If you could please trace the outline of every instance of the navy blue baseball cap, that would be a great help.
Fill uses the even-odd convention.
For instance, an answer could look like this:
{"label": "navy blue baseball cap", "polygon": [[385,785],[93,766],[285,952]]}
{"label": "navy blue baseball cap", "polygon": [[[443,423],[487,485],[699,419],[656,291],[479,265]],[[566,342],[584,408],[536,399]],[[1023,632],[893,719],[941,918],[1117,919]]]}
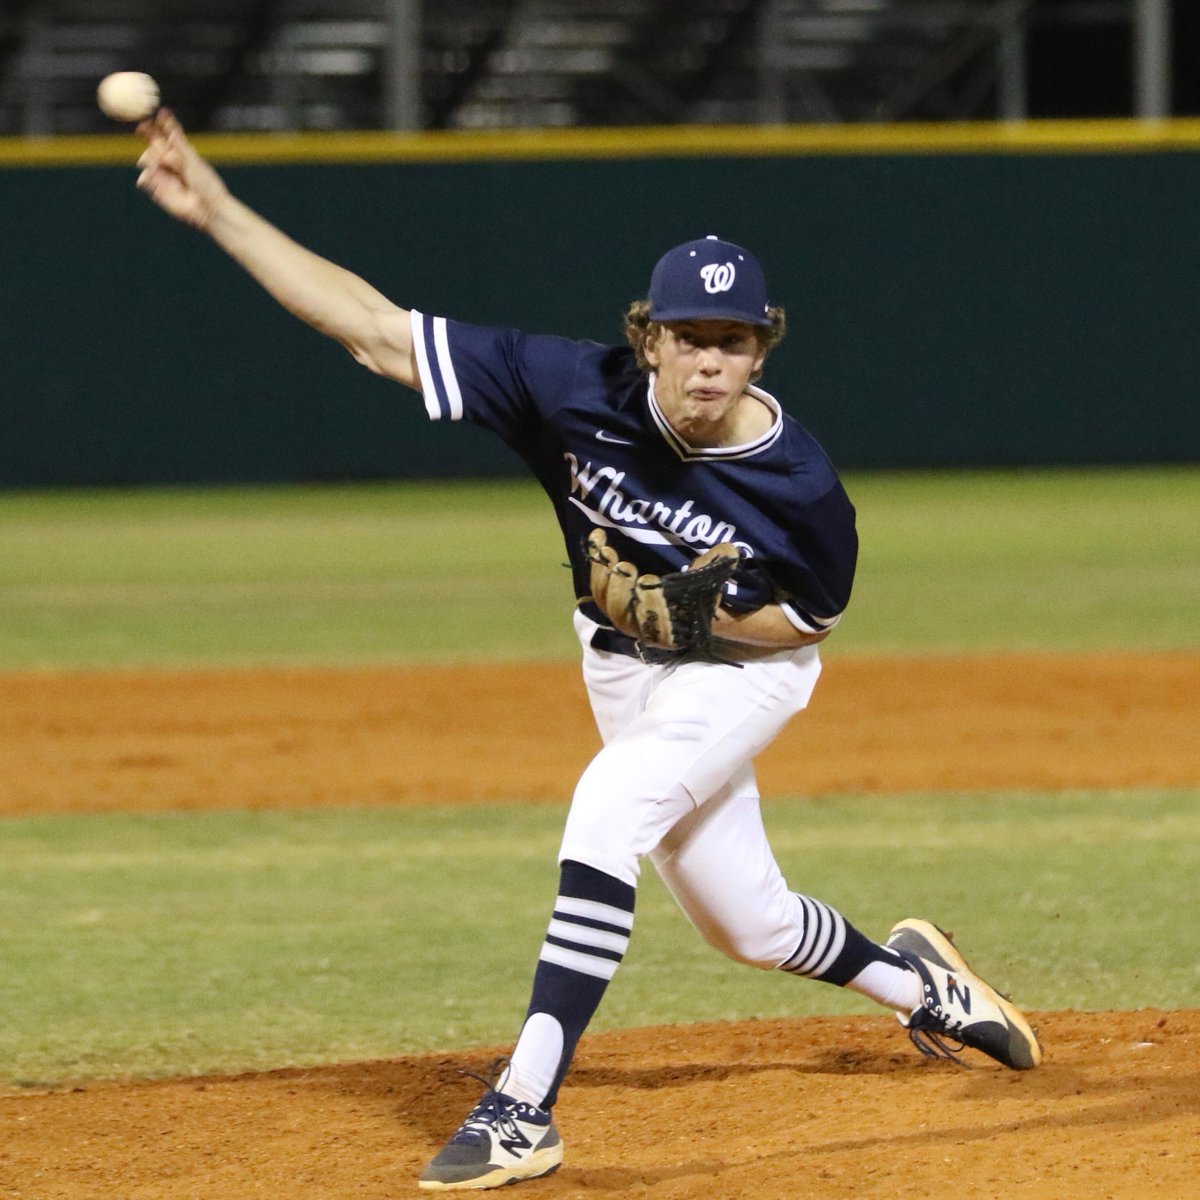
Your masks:
{"label": "navy blue baseball cap", "polygon": [[761,266],[752,254],[744,248],[712,235],[674,247],[661,257],[653,270],[649,287],[650,319],[657,321],[728,319],[759,326],[771,326],[765,280]]}

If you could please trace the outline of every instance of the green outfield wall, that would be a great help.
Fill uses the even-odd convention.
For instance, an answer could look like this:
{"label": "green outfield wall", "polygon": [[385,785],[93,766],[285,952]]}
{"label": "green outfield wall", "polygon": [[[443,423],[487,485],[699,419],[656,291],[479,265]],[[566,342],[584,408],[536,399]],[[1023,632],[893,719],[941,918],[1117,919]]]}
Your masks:
{"label": "green outfield wall", "polygon": [[[652,263],[667,245],[712,232],[756,250],[791,325],[763,380],[846,467],[1161,462],[1200,460],[1197,353],[1200,312],[1200,125],[1184,122],[1152,127],[1115,124],[857,131],[609,131],[593,135],[201,139],[237,193],[307,245],[362,274],[398,303],[462,319],[616,340],[625,303],[643,293]],[[288,317],[202,237],[171,222],[133,189],[133,138],[0,143],[0,486],[295,480],[502,473],[518,466],[504,448],[476,430],[429,424],[417,396],[356,366],[343,350]]]}

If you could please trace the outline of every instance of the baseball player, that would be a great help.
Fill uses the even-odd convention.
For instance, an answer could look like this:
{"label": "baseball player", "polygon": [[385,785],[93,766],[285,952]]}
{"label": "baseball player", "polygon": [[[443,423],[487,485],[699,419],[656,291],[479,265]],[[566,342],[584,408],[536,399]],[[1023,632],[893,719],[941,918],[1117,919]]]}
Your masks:
{"label": "baseball player", "polygon": [[754,257],[742,247],[709,236],[669,249],[653,269],[646,298],[629,306],[625,346],[612,346],[478,326],[399,307],[360,278],[301,247],[232,196],[165,109],[139,129],[146,141],[137,185],[163,209],[207,234],[293,314],[342,343],[361,364],[420,392],[429,419],[472,422],[496,433],[526,462],[554,506],[573,570],[583,677],[604,745],[579,778],[562,837],[559,886],[515,1048],[484,1083],[483,1098],[419,1177],[428,1190],[490,1188],[551,1173],[564,1158],[552,1111],[575,1048],[629,946],[641,860],[650,861],[702,938],[736,961],[852,989],[893,1010],[923,1054],[950,1058],[969,1046],[1016,1070],[1037,1066],[1042,1050],[1024,1015],[969,968],[948,936],[927,920],[902,919],[880,945],[828,904],[788,889],[764,832],[752,760],[810,700],[821,669],[817,645],[835,628],[850,596],[857,550],[853,507],[822,448],[756,381],[785,324]]}

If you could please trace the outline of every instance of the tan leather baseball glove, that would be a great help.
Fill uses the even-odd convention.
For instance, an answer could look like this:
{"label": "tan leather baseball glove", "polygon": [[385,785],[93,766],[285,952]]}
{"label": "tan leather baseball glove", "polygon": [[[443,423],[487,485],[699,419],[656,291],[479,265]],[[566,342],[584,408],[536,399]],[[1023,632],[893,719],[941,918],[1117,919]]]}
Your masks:
{"label": "tan leather baseball glove", "polygon": [[721,662],[726,660],[715,652],[712,624],[724,586],[739,562],[739,550],[729,542],[710,548],[686,568],[664,575],[642,574],[632,562],[620,561],[603,530],[594,528],[587,538],[587,555],[592,567],[590,581],[593,599],[617,629],[645,646],[684,651],[691,657]]}

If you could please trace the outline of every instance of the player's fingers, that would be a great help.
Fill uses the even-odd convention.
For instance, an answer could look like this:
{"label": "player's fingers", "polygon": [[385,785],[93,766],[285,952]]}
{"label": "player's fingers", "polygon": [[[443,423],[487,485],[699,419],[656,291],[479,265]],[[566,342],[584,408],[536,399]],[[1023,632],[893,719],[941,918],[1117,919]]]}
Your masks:
{"label": "player's fingers", "polygon": [[162,172],[147,170],[141,172],[136,181],[136,187],[153,200],[160,203],[166,192],[169,177],[164,176]]}
{"label": "player's fingers", "polygon": [[180,174],[184,168],[187,157],[182,147],[172,142],[168,142],[162,149],[159,159],[159,164]]}
{"label": "player's fingers", "polygon": [[162,111],[161,109],[153,115],[138,123],[135,128],[135,133],[149,143],[152,144],[161,139],[165,138],[165,131],[159,120]]}
{"label": "player's fingers", "polygon": [[144,151],[137,164],[141,169],[157,174],[169,174],[181,180],[185,179],[188,163],[186,157],[179,150],[155,142]]}
{"label": "player's fingers", "polygon": [[142,152],[137,161],[138,168],[153,168],[158,165],[164,152],[164,147],[158,142],[152,140]]}
{"label": "player's fingers", "polygon": [[199,158],[199,154],[192,145],[183,127],[170,113],[169,113],[162,127],[168,145],[182,154],[194,158]]}

